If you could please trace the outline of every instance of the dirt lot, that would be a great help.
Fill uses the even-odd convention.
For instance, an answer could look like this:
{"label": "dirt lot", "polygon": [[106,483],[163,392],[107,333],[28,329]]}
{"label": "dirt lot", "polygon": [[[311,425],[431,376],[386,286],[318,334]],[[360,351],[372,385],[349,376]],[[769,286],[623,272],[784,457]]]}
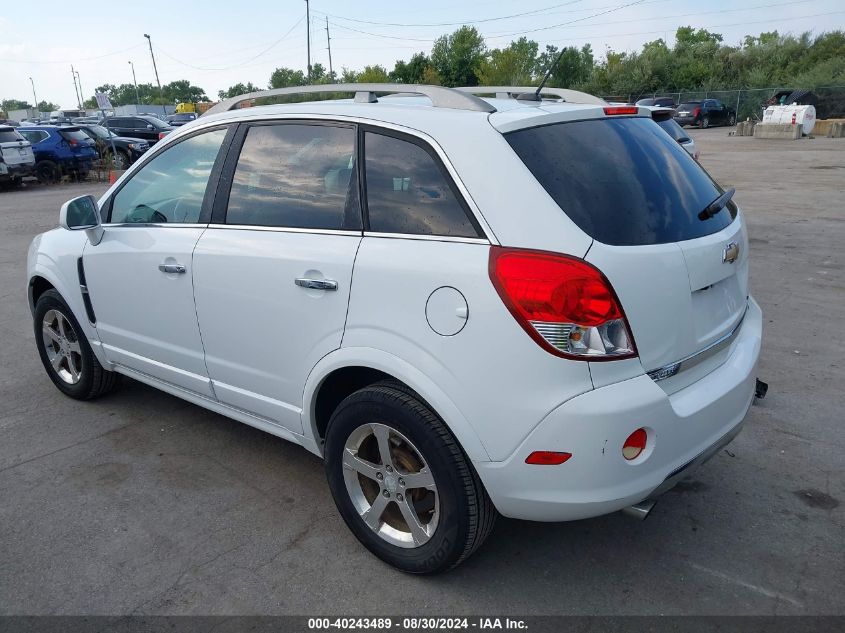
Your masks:
{"label": "dirt lot", "polygon": [[485,547],[454,573],[434,578],[409,577],[387,567],[362,549],[335,512],[319,461],[300,448],[129,380],[113,395],[90,404],[60,396],[38,362],[25,295],[25,253],[32,236],[55,225],[59,203],[77,194],[103,191],[103,185],[65,185],[0,193],[0,537],[0,614],[426,614],[684,614],[845,614],[845,450],[843,386],[845,382],[845,140],[822,138],[792,142],[728,137],[725,129],[693,131],[707,169],[725,186],[734,186],[751,228],[752,291],[763,308],[766,330],[759,375],[771,385],[767,400],[752,408],[745,430],[732,445],[661,501],[644,524],[616,515],[568,524],[534,524],[503,519]]}

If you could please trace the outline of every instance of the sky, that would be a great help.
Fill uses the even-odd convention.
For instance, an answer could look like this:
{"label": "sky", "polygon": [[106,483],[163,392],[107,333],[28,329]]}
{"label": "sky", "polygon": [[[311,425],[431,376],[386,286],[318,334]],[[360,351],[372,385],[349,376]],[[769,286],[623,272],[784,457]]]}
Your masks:
{"label": "sky", "polygon": [[[305,2],[301,0],[197,0],[91,3],[79,13],[70,12],[67,1],[43,0],[35,12],[23,2],[6,2],[0,16],[0,98],[33,99],[31,77],[39,100],[48,100],[70,109],[77,105],[71,67],[78,72],[85,98],[92,96],[96,85],[132,83],[131,60],[139,83],[156,83],[146,33],[151,35],[161,84],[184,78],[203,88],[213,101],[218,91],[240,82],[266,86],[275,67],[307,68]],[[311,61],[329,67],[325,24],[328,19],[333,67],[339,74],[342,67],[357,69],[376,62],[390,70],[397,59],[407,59],[417,51],[429,52],[434,39],[467,23],[477,27],[490,48],[502,47],[523,35],[544,45],[579,46],[590,42],[597,59],[608,49],[631,52],[650,40],[662,38],[671,46],[676,27],[687,25],[721,33],[726,43],[739,44],[744,36],[777,29],[780,33],[811,31],[815,34],[845,28],[845,4],[840,0],[508,0],[438,0],[407,2],[392,0],[311,0]]]}

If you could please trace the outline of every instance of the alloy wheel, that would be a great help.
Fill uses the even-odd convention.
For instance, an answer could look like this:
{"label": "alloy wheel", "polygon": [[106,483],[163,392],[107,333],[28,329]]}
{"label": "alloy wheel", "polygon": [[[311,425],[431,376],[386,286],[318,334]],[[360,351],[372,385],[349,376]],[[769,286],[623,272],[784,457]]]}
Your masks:
{"label": "alloy wheel", "polygon": [[401,548],[417,548],[428,542],[437,528],[440,515],[440,501],[433,475],[421,453],[408,438],[389,426],[379,423],[368,423],[358,427],[349,435],[343,450],[343,473],[347,492],[357,512],[366,525],[385,541]]}
{"label": "alloy wheel", "polygon": [[47,357],[53,370],[62,381],[70,385],[78,384],[82,376],[82,364],[81,349],[78,337],[67,317],[58,310],[52,309],[45,313],[42,323],[42,337]]}

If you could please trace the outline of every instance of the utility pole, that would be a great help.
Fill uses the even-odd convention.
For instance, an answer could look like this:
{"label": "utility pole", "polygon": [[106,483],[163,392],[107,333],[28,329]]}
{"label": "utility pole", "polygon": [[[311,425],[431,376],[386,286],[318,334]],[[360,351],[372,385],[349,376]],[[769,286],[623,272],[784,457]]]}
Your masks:
{"label": "utility pole", "polygon": [[81,83],[81,79],[80,75],[78,71],[76,71],[76,76],[79,87],[81,105],[80,110],[84,110],[85,106],[84,105],[85,101],[84,94]]}
{"label": "utility pole", "polygon": [[163,95],[160,82],[154,55],[151,40],[151,36],[148,34],[144,34],[144,37],[148,39],[149,46],[155,73],[160,99],[163,98]]}
{"label": "utility pole", "polygon": [[37,113],[38,111],[38,102],[35,89],[34,82],[32,78],[33,77],[29,77],[32,87],[33,95],[35,103],[34,104],[34,108]]}
{"label": "utility pole", "polygon": [[76,74],[72,64],[71,64],[73,82],[74,84],[75,94],[77,97],[78,107],[80,110],[82,105],[81,103],[76,78]]}
{"label": "utility pole", "polygon": [[306,6],[307,37],[307,82],[310,86],[311,83],[312,71],[311,59],[310,44],[310,7],[309,0],[305,0]]}
{"label": "utility pole", "polygon": [[327,38],[328,50],[329,72],[329,76],[332,83],[334,83],[334,79],[332,63],[331,46],[331,41],[329,29],[328,15],[326,18],[326,26]]}
{"label": "utility pole", "polygon": [[140,106],[140,100],[137,83],[134,69],[134,65],[131,60],[128,62],[132,70],[134,89],[135,87],[136,100],[136,104]]}

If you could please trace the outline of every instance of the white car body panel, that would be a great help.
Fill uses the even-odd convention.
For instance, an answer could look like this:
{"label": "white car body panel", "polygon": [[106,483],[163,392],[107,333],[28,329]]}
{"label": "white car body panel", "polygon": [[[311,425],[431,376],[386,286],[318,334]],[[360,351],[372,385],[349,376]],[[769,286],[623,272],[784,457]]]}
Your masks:
{"label": "white car body panel", "polygon": [[[361,239],[360,234],[343,235],[212,226],[201,237],[194,253],[194,278],[196,305],[206,355],[205,360],[215,393],[221,402],[265,418],[301,435],[302,392],[309,372],[323,356],[341,346],[356,252]],[[294,284],[296,278],[329,279],[337,282],[337,291],[306,289]]]}
{"label": "white car body panel", "polygon": [[[107,357],[112,362],[210,397],[213,393],[207,374],[194,301],[192,279],[192,253],[204,227],[125,226],[110,225],[106,228],[102,241],[96,246],[86,245],[83,259],[88,288],[97,318],[96,328]],[[159,264],[180,264],[187,268],[186,274],[166,273],[159,270]]]}

